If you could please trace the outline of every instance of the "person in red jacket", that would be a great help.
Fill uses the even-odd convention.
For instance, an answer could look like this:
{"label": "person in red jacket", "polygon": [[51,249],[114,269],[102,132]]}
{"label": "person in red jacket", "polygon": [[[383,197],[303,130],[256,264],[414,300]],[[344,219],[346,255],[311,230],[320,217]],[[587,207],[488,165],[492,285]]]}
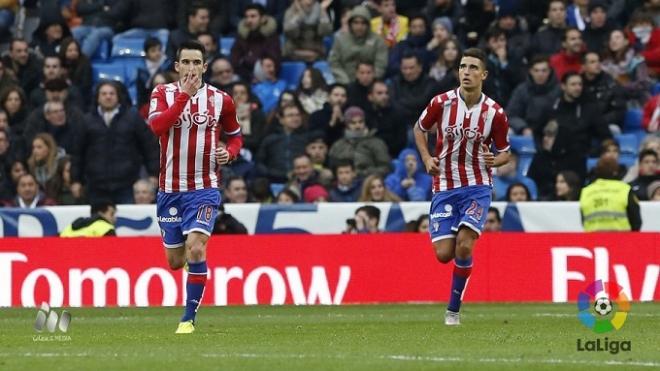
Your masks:
{"label": "person in red jacket", "polygon": [[658,132],[660,129],[660,95],[656,95],[649,99],[644,106],[643,115],[642,125],[645,130],[651,133]]}
{"label": "person in red jacket", "polygon": [[628,25],[626,33],[630,43],[639,54],[644,57],[651,76],[660,76],[660,28],[655,25],[653,19],[649,13],[638,10],[632,16]]}
{"label": "person in red jacket", "polygon": [[562,42],[562,50],[550,57],[550,64],[554,71],[559,81],[561,81],[562,77],[568,72],[580,72],[582,66],[581,59],[584,49],[584,45],[581,32],[576,28],[570,27],[565,30]]}

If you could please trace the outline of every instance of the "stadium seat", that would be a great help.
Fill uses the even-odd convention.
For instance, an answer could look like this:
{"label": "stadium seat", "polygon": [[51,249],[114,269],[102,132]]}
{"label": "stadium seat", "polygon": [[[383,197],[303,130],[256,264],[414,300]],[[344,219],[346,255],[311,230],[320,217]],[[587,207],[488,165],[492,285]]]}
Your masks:
{"label": "stadium seat", "polygon": [[510,136],[510,142],[512,151],[513,151],[519,155],[526,154],[535,154],[536,150],[534,141],[533,137],[527,136],[517,135],[513,135],[515,136]]}
{"label": "stadium seat", "polygon": [[660,82],[658,82],[654,84],[651,89],[651,94],[654,95],[658,95],[656,94],[660,93]]}
{"label": "stadium seat", "polygon": [[306,67],[306,64],[302,62],[282,62],[280,70],[280,78],[287,82],[287,89],[296,89],[298,85],[300,79]]}
{"label": "stadium seat", "polygon": [[595,168],[596,165],[599,159],[598,157],[594,158],[588,158],[586,163],[587,171],[587,172],[591,172],[592,169]]}
{"label": "stadium seat", "polygon": [[629,168],[635,164],[637,160],[637,155],[633,154],[621,154],[619,157],[619,164],[623,165]]}
{"label": "stadium seat", "polygon": [[136,83],[137,79],[138,68],[146,68],[145,63],[143,58],[139,57],[128,57],[124,58],[119,58],[113,61],[114,63],[123,64],[125,71],[125,82],[128,86]]}
{"label": "stadium seat", "polygon": [[642,116],[643,114],[641,109],[630,109],[626,111],[624,122],[624,126],[623,128],[626,133],[633,131],[640,130],[642,127]]}
{"label": "stadium seat", "polygon": [[235,37],[221,37],[219,41],[219,47],[221,54],[225,56],[229,56],[231,52],[231,48],[232,48],[235,41]]}
{"label": "stadium seat", "polygon": [[638,144],[637,136],[634,134],[618,134],[620,135],[615,135],[615,139],[619,145],[621,154],[630,154],[634,155],[637,154]]}
{"label": "stadium seat", "polygon": [[333,84],[335,83],[335,79],[332,73],[329,65],[327,61],[321,60],[323,61],[318,61],[313,64],[313,67],[319,70],[322,74],[327,84]]}
{"label": "stadium seat", "polygon": [[522,176],[527,176],[530,167],[533,160],[534,154],[523,153],[519,155],[517,173]]}
{"label": "stadium seat", "polygon": [[334,39],[333,35],[330,35],[323,38],[323,43],[326,49],[327,54],[329,54],[333,44],[334,40]]}
{"label": "stadium seat", "polygon": [[114,80],[119,81],[123,83],[125,80],[125,68],[123,64],[114,62],[115,63],[95,63],[92,65],[93,73],[93,80],[94,84],[102,80]]}
{"label": "stadium seat", "polygon": [[105,62],[108,60],[109,56],[110,43],[106,40],[102,40],[94,55],[91,57],[92,62]]}
{"label": "stadium seat", "polygon": [[270,185],[270,189],[272,193],[275,197],[285,188],[285,184],[281,183],[271,183]]}
{"label": "stadium seat", "polygon": [[144,44],[145,40],[141,38],[120,38],[122,39],[117,39],[112,48],[111,57],[115,58],[130,57],[145,57]]}

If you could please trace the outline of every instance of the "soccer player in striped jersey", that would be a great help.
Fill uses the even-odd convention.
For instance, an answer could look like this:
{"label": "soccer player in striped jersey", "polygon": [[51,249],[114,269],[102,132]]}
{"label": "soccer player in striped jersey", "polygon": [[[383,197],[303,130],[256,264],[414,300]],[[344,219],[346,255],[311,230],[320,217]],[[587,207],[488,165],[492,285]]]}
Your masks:
{"label": "soccer player in striped jersey", "polygon": [[[492,179],[491,168],[501,166],[509,161],[508,123],[506,115],[500,105],[482,93],[482,85],[487,76],[485,53],[479,49],[471,48],[465,51],[460,61],[459,70],[460,87],[435,96],[423,111],[414,127],[415,141],[428,173],[433,176],[433,194],[430,211],[430,235],[437,258],[442,264],[454,260],[454,266],[449,304],[445,316],[445,325],[460,325],[459,312],[463,293],[472,269],[472,251],[483,228],[492,197]],[[434,157],[428,151],[427,132],[436,127],[437,142]],[[493,144],[498,154],[493,154],[490,149]]]}
{"label": "soccer player in striped jersey", "polygon": [[[175,333],[193,333],[196,313],[201,303],[207,276],[206,247],[220,206],[219,177],[220,166],[228,163],[237,157],[242,145],[241,129],[237,120],[234,102],[228,94],[203,82],[202,77],[208,66],[204,58],[205,51],[202,45],[195,41],[187,41],[180,46],[176,55],[175,68],[180,77],[178,82],[158,86],[152,91],[148,121],[151,129],[160,140],[160,166],[159,189],[157,197],[157,215],[169,266],[176,270],[188,265],[185,312]],[[226,146],[220,145],[221,131],[227,136]]]}

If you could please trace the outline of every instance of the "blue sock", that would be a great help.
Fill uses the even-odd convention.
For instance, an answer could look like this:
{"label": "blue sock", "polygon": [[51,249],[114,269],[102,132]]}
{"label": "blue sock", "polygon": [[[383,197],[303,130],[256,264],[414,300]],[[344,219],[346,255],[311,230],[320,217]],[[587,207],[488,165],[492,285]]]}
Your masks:
{"label": "blue sock", "polygon": [[454,268],[452,278],[452,284],[449,303],[447,310],[458,313],[461,305],[461,298],[472,269],[472,257],[465,259],[454,258]]}
{"label": "blue sock", "polygon": [[207,264],[205,260],[200,262],[188,262],[189,271],[187,276],[186,291],[187,295],[185,311],[183,317],[181,318],[181,322],[192,320],[194,320],[198,308],[201,303],[207,277]]}

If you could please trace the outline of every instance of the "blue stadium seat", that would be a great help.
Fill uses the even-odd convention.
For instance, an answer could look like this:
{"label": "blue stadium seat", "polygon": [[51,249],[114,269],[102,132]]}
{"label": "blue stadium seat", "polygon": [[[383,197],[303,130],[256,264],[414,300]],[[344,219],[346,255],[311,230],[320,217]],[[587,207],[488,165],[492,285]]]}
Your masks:
{"label": "blue stadium seat", "polygon": [[518,155],[527,154],[535,154],[536,150],[534,141],[533,137],[519,135],[509,136],[512,151],[516,152]]}
{"label": "blue stadium seat", "polygon": [[108,60],[109,56],[110,43],[106,40],[102,40],[94,55],[91,57],[92,62],[105,62]]}
{"label": "blue stadium seat", "polygon": [[587,171],[588,172],[590,172],[596,165],[599,159],[598,157],[594,158],[588,158],[586,163]]}
{"label": "blue stadium seat", "polygon": [[285,188],[285,184],[281,183],[271,183],[270,185],[270,189],[273,195],[276,196]]}
{"label": "blue stadium seat", "polygon": [[283,62],[281,65],[280,74],[280,78],[287,82],[287,89],[296,89],[300,79],[306,67],[306,64],[302,62]]}
{"label": "blue stadium seat", "polygon": [[333,44],[334,40],[334,36],[332,35],[331,35],[323,38],[323,43],[326,49],[327,53],[328,54],[329,54]]}
{"label": "blue stadium seat", "polygon": [[116,40],[112,48],[111,57],[115,58],[120,57],[145,57],[144,46],[145,39],[139,38],[122,38]]}
{"label": "blue stadium seat", "polygon": [[527,176],[530,167],[533,160],[534,154],[523,153],[519,155],[517,173],[522,176]]}
{"label": "blue stadium seat", "polygon": [[630,109],[626,111],[624,122],[624,132],[629,132],[639,130],[642,128],[642,116],[643,114],[641,109]]}
{"label": "blue stadium seat", "polygon": [[115,63],[95,63],[92,65],[93,73],[93,80],[94,84],[102,80],[114,80],[119,81],[123,83],[125,80],[125,68],[123,64],[114,62]]}
{"label": "blue stadium seat", "polygon": [[621,154],[619,157],[619,164],[623,165],[629,168],[635,164],[637,160],[637,155],[631,154]]}
{"label": "blue stadium seat", "polygon": [[113,61],[116,63],[123,64],[125,71],[125,81],[127,85],[134,85],[137,80],[137,74],[139,68],[146,68],[144,60],[142,57],[127,57],[125,58],[119,58]]}
{"label": "blue stadium seat", "polygon": [[656,94],[660,93],[660,82],[658,82],[654,84],[651,89],[651,94],[654,95],[658,95]]}
{"label": "blue stadium seat", "polygon": [[615,135],[615,139],[619,145],[621,154],[631,154],[636,155],[638,150],[638,140],[636,134],[618,134],[620,135]]}
{"label": "blue stadium seat", "polygon": [[322,74],[327,84],[333,84],[335,83],[335,79],[332,73],[328,62],[326,61],[318,61],[313,64],[313,67],[319,70]]}
{"label": "blue stadium seat", "polygon": [[221,37],[219,41],[219,47],[221,54],[225,56],[229,56],[231,52],[231,48],[232,48],[235,41],[235,37]]}
{"label": "blue stadium seat", "polygon": [[635,131],[629,132],[629,134],[635,135],[637,139],[637,143],[641,144],[648,135],[650,135],[649,133],[644,130],[637,130]]}

